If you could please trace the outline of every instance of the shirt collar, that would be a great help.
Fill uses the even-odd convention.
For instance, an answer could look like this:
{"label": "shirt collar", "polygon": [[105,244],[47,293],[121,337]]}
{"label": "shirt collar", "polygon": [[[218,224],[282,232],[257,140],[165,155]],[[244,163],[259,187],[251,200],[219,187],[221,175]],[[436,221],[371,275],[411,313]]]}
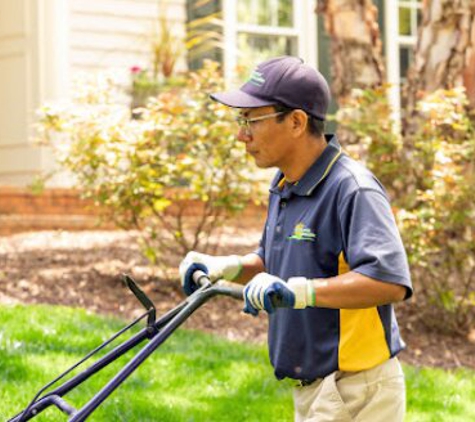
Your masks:
{"label": "shirt collar", "polygon": [[327,146],[322,153],[297,183],[283,185],[284,174],[280,171],[278,172],[271,185],[270,192],[278,194],[281,196],[289,196],[292,192],[300,196],[308,196],[312,194],[315,189],[325,178],[329,173],[334,164],[337,162],[342,153],[342,150],[337,138],[335,135],[325,135]]}

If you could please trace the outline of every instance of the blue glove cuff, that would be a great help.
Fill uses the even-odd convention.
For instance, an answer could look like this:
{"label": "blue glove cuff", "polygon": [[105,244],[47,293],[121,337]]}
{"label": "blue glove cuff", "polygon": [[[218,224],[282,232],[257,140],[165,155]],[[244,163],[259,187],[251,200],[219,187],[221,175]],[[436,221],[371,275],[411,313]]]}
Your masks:
{"label": "blue glove cuff", "polygon": [[209,274],[209,270],[204,264],[200,263],[193,263],[187,268],[184,278],[183,289],[186,295],[189,296],[199,289],[199,287],[193,279],[193,275],[197,270],[201,270],[207,274]]}

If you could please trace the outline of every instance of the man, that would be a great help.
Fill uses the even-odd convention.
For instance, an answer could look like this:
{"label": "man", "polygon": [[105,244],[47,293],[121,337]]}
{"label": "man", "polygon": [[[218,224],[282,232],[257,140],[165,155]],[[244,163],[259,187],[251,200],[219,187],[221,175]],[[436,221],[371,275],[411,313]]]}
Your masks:
{"label": "man", "polygon": [[343,153],[335,135],[324,135],[324,122],[330,97],[328,84],[321,74],[294,57],[279,57],[260,64],[247,82],[237,91],[213,94],[211,98],[240,111],[238,137],[261,168],[275,167],[279,169],[271,185],[267,219],[258,251],[247,255],[216,257],[190,252],[179,267],[185,292],[189,294],[197,288],[191,276],[196,268],[204,269],[213,280],[222,278],[244,284],[245,312],[256,315],[263,309],[270,315],[268,339],[270,359],[277,379],[290,378],[297,380],[294,395],[295,421],[402,421],[405,413],[405,392],[404,377],[396,355],[404,347],[391,303],[411,297],[412,289],[406,256],[384,188],[370,172]]}

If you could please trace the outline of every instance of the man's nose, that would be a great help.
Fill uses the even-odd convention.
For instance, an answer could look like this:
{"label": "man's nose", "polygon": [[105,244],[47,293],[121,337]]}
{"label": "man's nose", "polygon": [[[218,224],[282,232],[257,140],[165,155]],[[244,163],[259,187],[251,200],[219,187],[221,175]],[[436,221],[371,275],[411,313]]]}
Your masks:
{"label": "man's nose", "polygon": [[237,136],[237,140],[245,143],[250,141],[252,138],[251,133],[250,135],[249,129],[243,126],[242,125],[239,129]]}

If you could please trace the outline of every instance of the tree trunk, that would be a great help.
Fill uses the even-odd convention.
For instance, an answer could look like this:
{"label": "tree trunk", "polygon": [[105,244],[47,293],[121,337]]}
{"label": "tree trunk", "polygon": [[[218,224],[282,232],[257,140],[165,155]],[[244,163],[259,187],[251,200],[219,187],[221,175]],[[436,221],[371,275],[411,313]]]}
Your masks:
{"label": "tree trunk", "polygon": [[463,83],[467,91],[467,95],[470,101],[471,108],[475,108],[475,16],[475,1],[471,1],[471,16],[470,31],[468,32],[469,38],[469,45],[467,48],[465,56],[465,64],[463,72],[463,76],[464,80]]}
{"label": "tree trunk", "polygon": [[377,18],[378,10],[371,0],[317,0],[316,13],[323,16],[326,31],[331,38],[332,78],[332,89],[334,97],[341,104],[354,88],[364,89],[379,86],[384,82],[385,74],[382,53],[382,46]]}
{"label": "tree trunk", "polygon": [[432,92],[438,89],[448,89],[465,85],[471,105],[475,107],[475,0],[423,0],[423,21],[419,31],[414,63],[408,75],[408,82],[405,90],[407,103],[406,124],[406,133],[412,133],[417,116],[415,106],[418,99],[426,93]]}

